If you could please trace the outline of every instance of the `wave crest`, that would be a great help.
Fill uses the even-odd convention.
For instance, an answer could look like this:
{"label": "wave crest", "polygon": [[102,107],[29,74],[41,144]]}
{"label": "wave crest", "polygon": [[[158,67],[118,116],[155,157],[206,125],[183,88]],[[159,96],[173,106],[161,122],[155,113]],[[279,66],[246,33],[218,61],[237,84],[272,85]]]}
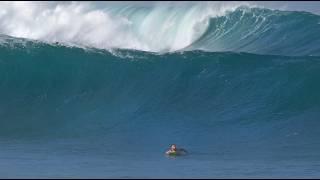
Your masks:
{"label": "wave crest", "polygon": [[172,6],[168,3],[163,3],[150,7],[128,5],[124,6],[113,5],[97,8],[88,2],[77,2],[49,5],[44,3],[26,2],[0,3],[0,32],[6,35],[39,40],[51,43],[56,42],[80,46],[87,46],[104,49],[130,49],[155,52],[171,52],[181,50],[232,51],[241,51],[253,53],[288,55],[319,55],[320,49],[320,16],[308,13],[272,10],[259,8],[244,7],[242,3],[209,3],[190,4],[179,6]]}

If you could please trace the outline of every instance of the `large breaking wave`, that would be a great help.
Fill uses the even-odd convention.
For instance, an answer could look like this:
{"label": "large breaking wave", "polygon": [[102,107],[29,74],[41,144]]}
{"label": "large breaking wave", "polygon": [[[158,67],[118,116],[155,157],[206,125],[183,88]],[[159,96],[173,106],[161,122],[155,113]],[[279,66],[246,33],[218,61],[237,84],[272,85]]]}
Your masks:
{"label": "large breaking wave", "polygon": [[320,16],[305,12],[283,11],[244,6],[240,3],[229,3],[219,4],[201,3],[192,5],[170,6],[170,3],[150,7],[136,6],[110,6],[98,9],[91,7],[89,3],[70,3],[51,6],[40,5],[36,3],[27,3],[18,2],[14,3],[1,3],[0,22],[0,33],[7,35],[51,42],[57,42],[81,46],[88,46],[103,49],[118,48],[157,52],[170,52],[188,50],[223,51],[238,51],[263,54],[290,55],[319,55],[320,33]]}
{"label": "large breaking wave", "polygon": [[320,75],[320,31],[319,16],[310,13],[282,11],[244,7],[227,8],[220,11],[205,10],[197,6],[188,9],[160,7],[155,9],[129,7],[115,8],[111,7],[100,11],[90,11],[80,4],[74,3],[41,11],[35,6],[18,14],[14,13],[20,7],[18,2],[0,10],[0,29],[2,33],[0,47],[0,137],[14,136],[89,137],[109,137],[118,143],[158,143],[185,142],[201,144],[205,146],[219,143],[223,145],[246,142],[269,142],[273,145],[281,143],[304,144],[304,147],[318,148],[319,127],[320,89],[319,83]]}

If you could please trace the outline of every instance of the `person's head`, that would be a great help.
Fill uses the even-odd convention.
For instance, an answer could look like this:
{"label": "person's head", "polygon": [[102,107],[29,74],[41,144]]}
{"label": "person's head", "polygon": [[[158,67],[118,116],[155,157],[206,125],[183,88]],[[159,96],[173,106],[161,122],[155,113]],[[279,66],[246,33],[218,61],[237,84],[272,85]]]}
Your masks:
{"label": "person's head", "polygon": [[175,144],[172,144],[171,146],[171,150],[176,150],[177,149]]}

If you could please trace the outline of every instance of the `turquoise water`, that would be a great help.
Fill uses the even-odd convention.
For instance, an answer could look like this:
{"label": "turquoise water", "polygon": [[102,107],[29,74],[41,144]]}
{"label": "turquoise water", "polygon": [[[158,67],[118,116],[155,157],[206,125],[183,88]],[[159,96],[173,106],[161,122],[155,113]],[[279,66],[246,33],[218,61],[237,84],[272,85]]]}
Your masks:
{"label": "turquoise water", "polygon": [[[227,47],[228,43],[216,52],[208,42],[209,37],[229,39],[228,33],[209,32],[193,44],[188,51],[160,53],[121,49],[105,50],[90,48],[78,48],[4,36],[0,51],[0,178],[77,178],[155,178],[235,178],[276,178],[319,177],[320,167],[319,139],[320,79],[319,36],[319,27],[312,22],[320,16],[295,12],[289,16],[305,17],[289,24],[296,26],[305,21],[311,31],[299,36],[295,32],[289,32],[291,28],[281,28],[276,34],[284,31],[288,34],[295,34],[290,41],[283,41],[263,48],[258,42],[270,42],[266,34],[260,34],[253,44],[245,46],[239,40],[237,48]],[[186,156],[172,158],[166,157],[164,153],[172,142],[191,152]],[[275,27],[287,27],[277,15]],[[215,27],[215,23],[225,18],[212,19],[211,28]],[[309,38],[308,44],[300,43],[302,37]],[[240,9],[231,16],[237,20]],[[238,31],[233,33],[232,37],[242,34]],[[267,10],[259,10],[263,13],[272,13]],[[248,47],[258,47],[256,51]]]}

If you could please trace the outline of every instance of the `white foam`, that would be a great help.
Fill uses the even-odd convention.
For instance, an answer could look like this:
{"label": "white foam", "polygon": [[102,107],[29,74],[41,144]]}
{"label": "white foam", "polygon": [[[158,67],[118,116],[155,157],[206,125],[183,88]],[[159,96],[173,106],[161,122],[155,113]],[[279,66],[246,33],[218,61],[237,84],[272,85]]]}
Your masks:
{"label": "white foam", "polygon": [[88,46],[105,49],[116,48],[134,49],[138,50],[158,52],[165,51],[173,51],[181,49],[189,45],[204,33],[208,25],[208,20],[210,17],[222,15],[228,10],[232,10],[242,4],[231,2],[230,3],[208,2],[190,5],[174,5],[167,3],[155,3],[152,7],[144,8],[135,7],[133,5],[118,7],[112,5],[104,7],[96,7],[90,2],[53,3],[45,2],[22,2],[0,2],[0,33],[7,35],[50,42],[59,42],[69,44],[75,44],[81,46]]}

